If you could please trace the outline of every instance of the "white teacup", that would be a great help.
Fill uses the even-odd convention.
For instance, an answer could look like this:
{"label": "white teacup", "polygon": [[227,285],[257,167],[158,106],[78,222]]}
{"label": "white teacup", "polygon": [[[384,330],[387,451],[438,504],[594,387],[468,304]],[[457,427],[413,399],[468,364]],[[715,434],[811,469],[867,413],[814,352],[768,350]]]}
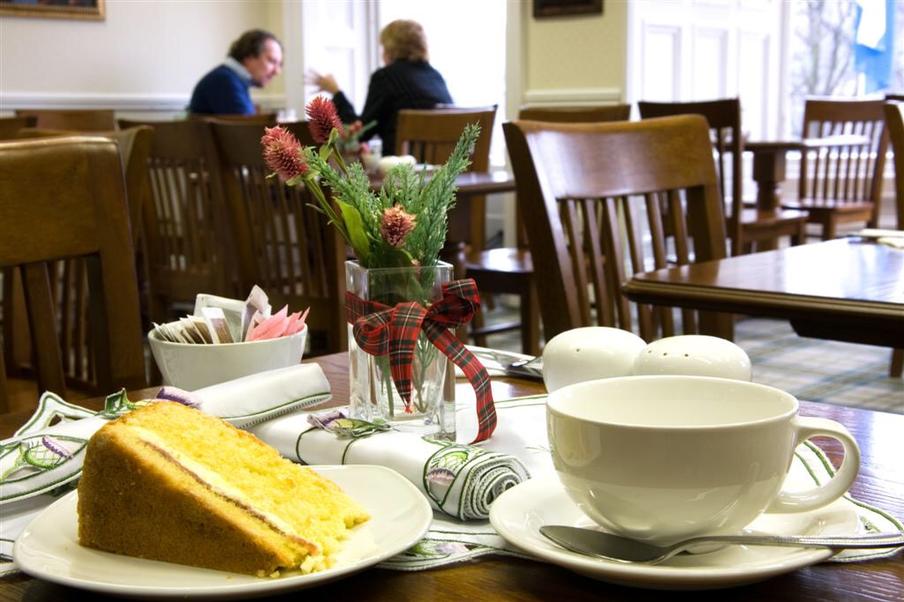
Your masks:
{"label": "white teacup", "polygon": [[[547,407],[548,434],[555,468],[570,497],[591,518],[609,531],[663,545],[697,535],[737,532],[763,512],[802,512],[826,505],[846,492],[856,477],[859,465],[859,448],[850,433],[841,424],[827,419],[798,417],[798,402],[791,394],[764,385],[712,377],[655,375],[625,377],[577,383],[551,393]],[[845,452],[843,465],[831,481],[803,492],[780,492],[797,444],[818,434],[840,440]]]}

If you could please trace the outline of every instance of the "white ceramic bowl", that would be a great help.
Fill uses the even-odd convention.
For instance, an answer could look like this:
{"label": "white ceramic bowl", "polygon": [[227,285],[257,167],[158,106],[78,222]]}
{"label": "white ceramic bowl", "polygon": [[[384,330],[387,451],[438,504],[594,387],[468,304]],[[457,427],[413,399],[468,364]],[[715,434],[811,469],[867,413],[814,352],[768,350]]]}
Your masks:
{"label": "white ceramic bowl", "polygon": [[171,385],[190,391],[256,373],[298,364],[302,359],[308,329],[306,325],[301,331],[291,336],[247,342],[224,344],[191,344],[170,342],[160,339],[155,331],[149,332],[148,338],[154,358],[163,376],[164,384]]}
{"label": "white ceramic bowl", "polygon": [[559,388],[575,383],[603,378],[626,376],[631,374],[637,355],[645,346],[645,341],[633,333],[621,329],[606,327],[583,327],[562,332],[551,339],[543,349],[543,376],[547,391],[551,393]]}
{"label": "white ceramic bowl", "polygon": [[725,378],[748,381],[752,380],[751,362],[746,352],[733,342],[716,337],[703,335],[680,335],[661,339],[648,344],[637,356],[633,371],[634,375],[675,375],[679,374]]}

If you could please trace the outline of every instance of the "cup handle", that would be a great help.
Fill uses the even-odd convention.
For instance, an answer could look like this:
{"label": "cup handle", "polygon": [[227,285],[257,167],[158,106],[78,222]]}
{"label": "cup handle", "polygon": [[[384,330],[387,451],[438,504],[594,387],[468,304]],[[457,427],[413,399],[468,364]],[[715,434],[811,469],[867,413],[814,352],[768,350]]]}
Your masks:
{"label": "cup handle", "polygon": [[815,436],[827,436],[835,439],[843,445],[844,453],[842,465],[835,475],[827,483],[799,492],[780,492],[767,509],[767,512],[781,512],[790,513],[807,511],[827,505],[844,494],[853,483],[858,473],[860,462],[860,453],[858,445],[848,430],[838,422],[828,419],[798,416],[792,420],[792,426],[795,430],[795,447],[801,442]]}

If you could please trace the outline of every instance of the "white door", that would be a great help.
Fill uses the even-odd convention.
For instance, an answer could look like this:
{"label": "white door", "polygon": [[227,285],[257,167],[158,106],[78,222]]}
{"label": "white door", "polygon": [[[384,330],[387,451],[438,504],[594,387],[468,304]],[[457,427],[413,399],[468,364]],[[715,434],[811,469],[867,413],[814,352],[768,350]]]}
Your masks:
{"label": "white door", "polygon": [[298,118],[303,118],[303,109],[305,102],[316,94],[316,88],[303,85],[303,73],[311,69],[324,73],[332,73],[342,90],[359,112],[363,109],[370,74],[378,67],[378,42],[376,38],[376,11],[374,3],[345,0],[303,0],[283,0],[284,19],[286,23],[286,86],[289,103],[298,113]]}
{"label": "white door", "polygon": [[773,138],[779,135],[781,84],[780,54],[782,39],[781,0],[635,0],[629,4],[628,93],[628,101],[685,101],[740,97],[743,112],[742,129],[755,139]]}

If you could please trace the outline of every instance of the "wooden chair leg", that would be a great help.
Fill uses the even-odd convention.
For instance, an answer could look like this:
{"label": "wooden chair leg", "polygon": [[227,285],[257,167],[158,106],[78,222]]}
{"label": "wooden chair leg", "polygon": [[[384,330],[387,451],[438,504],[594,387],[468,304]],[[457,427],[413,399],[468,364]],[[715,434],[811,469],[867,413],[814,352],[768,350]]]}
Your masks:
{"label": "wooden chair leg", "polygon": [[529,355],[534,356],[539,355],[539,313],[537,296],[535,288],[532,284],[529,291],[525,294],[521,295],[521,320],[522,352]]}
{"label": "wooden chair leg", "polygon": [[478,333],[475,332],[482,329],[485,325],[485,319],[482,305],[472,319],[471,324],[471,330],[475,345],[483,347],[487,347],[487,339],[486,334]]}
{"label": "wooden chair leg", "polygon": [[7,388],[7,380],[5,368],[5,360],[3,350],[0,348],[0,414],[9,412],[10,410]]}
{"label": "wooden chair leg", "polygon": [[797,231],[795,234],[791,236],[791,244],[794,246],[800,245],[806,243],[807,235],[807,224],[806,220],[801,221]]}
{"label": "wooden chair leg", "polygon": [[836,229],[837,225],[835,219],[830,216],[823,224],[823,235],[822,239],[826,241],[834,239],[836,236]]}
{"label": "wooden chair leg", "polygon": [[901,378],[904,373],[904,348],[893,349],[891,361],[889,376],[893,378]]}

